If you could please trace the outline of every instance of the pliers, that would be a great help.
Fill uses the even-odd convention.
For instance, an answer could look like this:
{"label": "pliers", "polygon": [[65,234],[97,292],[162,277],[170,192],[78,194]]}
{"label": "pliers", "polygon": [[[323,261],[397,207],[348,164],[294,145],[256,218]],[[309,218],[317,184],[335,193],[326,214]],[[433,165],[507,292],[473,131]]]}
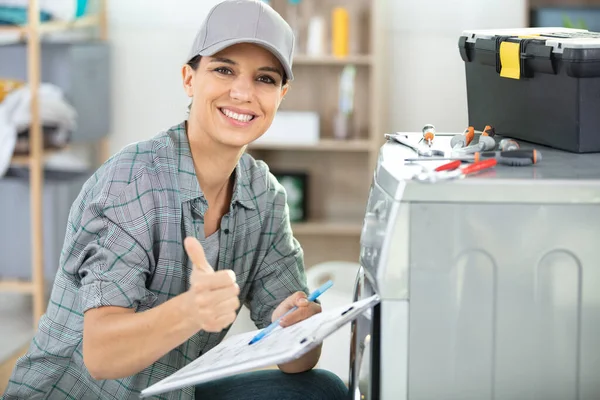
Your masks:
{"label": "pliers", "polygon": [[442,180],[448,180],[462,178],[467,175],[475,173],[485,169],[491,168],[497,165],[497,160],[493,158],[492,158],[472,163],[465,167],[460,168],[461,164],[461,160],[455,160],[436,168],[432,171],[422,172],[413,177],[414,179],[421,182],[433,183]]}
{"label": "pliers", "polygon": [[410,142],[407,137],[399,134],[384,134],[385,138],[389,140],[393,140],[409,148],[410,148],[416,152],[418,156],[425,157],[445,156],[444,151],[429,148],[423,149],[416,145]]}

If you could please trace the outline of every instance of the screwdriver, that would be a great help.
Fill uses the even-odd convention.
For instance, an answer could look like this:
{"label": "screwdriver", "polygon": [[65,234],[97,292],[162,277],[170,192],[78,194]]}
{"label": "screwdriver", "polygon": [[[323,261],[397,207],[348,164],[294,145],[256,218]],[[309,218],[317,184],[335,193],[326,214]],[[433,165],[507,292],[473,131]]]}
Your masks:
{"label": "screwdriver", "polygon": [[537,150],[533,149],[531,150],[494,151],[484,152],[477,152],[469,156],[447,157],[408,158],[403,160],[408,162],[419,161],[430,161],[453,160],[458,160],[470,162],[476,162],[484,159],[495,158],[498,164],[513,166],[525,166],[539,163],[542,159],[542,154]]}
{"label": "screwdriver", "polygon": [[457,152],[464,154],[472,154],[477,152],[488,151],[494,150],[496,146],[495,140],[491,137],[487,135],[481,135],[477,144],[471,145],[461,149],[458,149]]}
{"label": "screwdriver", "polygon": [[424,126],[422,130],[423,134],[423,139],[428,145],[430,147],[432,146],[434,138],[435,138],[435,128],[432,124],[428,124]]}
{"label": "screwdriver", "polygon": [[474,155],[474,161],[476,162],[480,160],[480,159],[495,158],[499,164],[514,166],[523,166],[536,164],[540,162],[542,158],[541,153],[537,150],[533,149],[531,150],[522,150],[500,151],[495,151],[476,153]]}
{"label": "screwdriver", "polygon": [[499,144],[499,150],[504,151],[508,151],[517,150],[520,148],[519,143],[512,139],[502,139]]}
{"label": "screwdriver", "polygon": [[455,135],[451,140],[451,146],[453,149],[457,149],[469,146],[474,137],[475,132],[473,127],[471,126],[465,130],[463,134]]}
{"label": "screwdriver", "polygon": [[495,136],[495,130],[492,126],[488,125],[486,125],[484,129],[481,133],[482,136],[486,136],[493,137]]}

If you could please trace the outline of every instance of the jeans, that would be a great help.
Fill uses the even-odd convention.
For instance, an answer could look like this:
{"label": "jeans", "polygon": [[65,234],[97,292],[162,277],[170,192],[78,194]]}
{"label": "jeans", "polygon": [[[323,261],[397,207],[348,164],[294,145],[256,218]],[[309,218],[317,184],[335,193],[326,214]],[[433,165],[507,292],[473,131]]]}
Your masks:
{"label": "jeans", "polygon": [[197,386],[195,396],[196,400],[345,400],[349,399],[348,389],[338,376],[326,370],[313,369],[303,373],[293,374],[287,374],[277,370],[263,370],[246,373],[201,384]]}

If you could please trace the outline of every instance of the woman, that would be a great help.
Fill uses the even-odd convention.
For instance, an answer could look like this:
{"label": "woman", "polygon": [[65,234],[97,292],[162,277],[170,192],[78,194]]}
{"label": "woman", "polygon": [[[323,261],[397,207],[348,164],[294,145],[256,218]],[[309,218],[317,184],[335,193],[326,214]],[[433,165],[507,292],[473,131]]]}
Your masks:
{"label": "woman", "polygon": [[[49,304],[27,354],[17,362],[5,399],[129,399],[138,398],[141,390],[175,372],[222,341],[242,302],[249,306],[254,323],[261,329],[296,305],[300,308],[285,319],[283,325],[293,324],[321,311],[319,304],[307,301],[302,249],[291,233],[284,191],[265,166],[244,153],[247,145],[267,131],[292,79],[293,31],[272,8],[255,0],[228,0],[214,7],[202,25],[182,73],[184,90],[192,100],[188,119],[149,140],[130,145],[111,158],[85,184],[71,211],[62,257]],[[346,388],[338,378],[324,371],[312,370],[321,354],[319,347],[299,359],[273,370],[251,373],[163,395],[165,399],[339,399],[345,396]]]}

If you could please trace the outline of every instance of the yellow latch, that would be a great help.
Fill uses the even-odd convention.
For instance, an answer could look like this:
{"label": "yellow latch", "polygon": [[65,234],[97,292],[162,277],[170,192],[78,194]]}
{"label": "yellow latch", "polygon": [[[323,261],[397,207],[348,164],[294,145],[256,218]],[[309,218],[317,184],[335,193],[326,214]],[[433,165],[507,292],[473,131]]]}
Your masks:
{"label": "yellow latch", "polygon": [[502,42],[500,45],[500,57],[501,67],[500,76],[506,78],[516,79],[520,79],[520,43],[506,42]]}

